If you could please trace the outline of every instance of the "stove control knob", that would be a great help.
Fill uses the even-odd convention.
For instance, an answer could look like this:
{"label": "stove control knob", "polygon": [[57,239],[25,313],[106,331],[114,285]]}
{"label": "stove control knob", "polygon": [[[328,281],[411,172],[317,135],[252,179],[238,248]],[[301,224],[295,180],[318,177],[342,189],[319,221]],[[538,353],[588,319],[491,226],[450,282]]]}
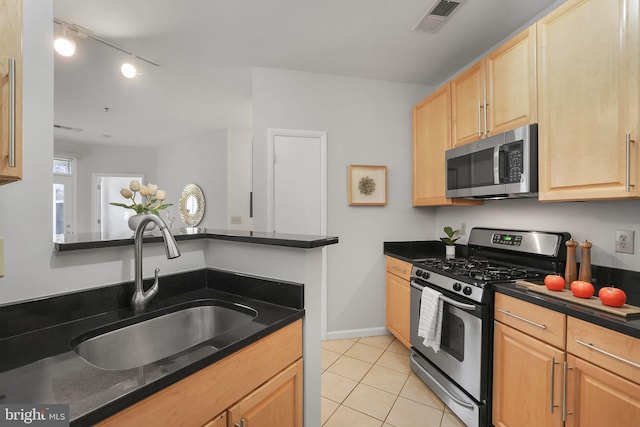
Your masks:
{"label": "stove control knob", "polygon": [[453,290],[460,292],[459,291],[461,290],[462,286],[460,283],[456,282],[453,286]]}
{"label": "stove control knob", "polygon": [[470,286],[465,286],[463,290],[463,293],[466,295],[470,295],[472,292],[472,290]]}
{"label": "stove control knob", "polygon": [[429,273],[427,271],[421,270],[418,269],[416,272],[416,276],[420,278],[426,279],[429,277]]}

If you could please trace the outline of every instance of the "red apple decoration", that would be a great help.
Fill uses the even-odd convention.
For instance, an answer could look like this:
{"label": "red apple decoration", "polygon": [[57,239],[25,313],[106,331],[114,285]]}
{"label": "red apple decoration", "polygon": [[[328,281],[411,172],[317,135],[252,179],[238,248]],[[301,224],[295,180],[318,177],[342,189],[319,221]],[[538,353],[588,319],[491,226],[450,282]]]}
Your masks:
{"label": "red apple decoration", "polygon": [[571,291],[573,295],[579,298],[589,299],[594,295],[595,290],[592,284],[588,282],[584,281],[573,281],[570,286]]}
{"label": "red apple decoration", "polygon": [[556,275],[547,275],[544,279],[544,283],[547,289],[551,290],[552,291],[562,291],[564,288],[565,284],[565,280],[562,276]]}
{"label": "red apple decoration", "polygon": [[616,307],[621,307],[625,304],[626,300],[626,296],[625,292],[618,288],[615,288],[613,285],[609,287],[604,287],[598,292],[598,296],[603,304],[607,306]]}

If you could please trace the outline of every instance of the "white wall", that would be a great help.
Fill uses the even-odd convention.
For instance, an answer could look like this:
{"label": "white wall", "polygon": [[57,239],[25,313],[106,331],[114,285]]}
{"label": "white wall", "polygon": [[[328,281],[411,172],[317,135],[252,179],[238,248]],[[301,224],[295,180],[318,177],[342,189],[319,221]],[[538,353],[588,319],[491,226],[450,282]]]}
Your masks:
{"label": "white wall", "polygon": [[[227,131],[217,131],[211,133],[205,141],[191,142],[183,141],[158,149],[157,172],[159,186],[167,191],[167,200],[174,205],[167,209],[176,219],[173,227],[184,227],[179,214],[178,207],[180,196],[184,187],[188,184],[193,183],[201,187],[205,197],[206,210],[199,227],[220,228],[225,228],[226,223],[227,177]],[[164,212],[161,217],[166,218]]]}
{"label": "white wall", "polygon": [[[437,208],[436,221],[436,236],[443,236],[442,228],[447,225],[457,228],[464,221],[468,231],[475,226],[569,232],[577,242],[587,240],[593,244],[591,252],[593,264],[601,265],[638,271],[640,267],[640,241],[636,242],[635,254],[614,253],[615,230],[634,230],[636,239],[640,239],[640,201],[620,201],[541,203],[536,200],[503,200],[486,202],[483,206],[462,206]],[[466,243],[467,235],[458,242]]]}
{"label": "white wall", "polygon": [[[328,151],[328,234],[338,236],[340,244],[328,247],[328,329],[330,337],[355,332],[384,332],[385,314],[385,269],[382,251],[384,240],[419,240],[434,237],[434,210],[430,208],[411,208],[411,107],[430,92],[430,87],[272,69],[253,68],[254,139],[254,174],[253,181],[255,196],[254,229],[267,230],[266,208],[267,128],[326,131]],[[384,165],[388,166],[388,199],[385,207],[356,207],[347,205],[347,168],[349,164],[363,164]]]}
{"label": "white wall", "polygon": [[[226,228],[231,229],[250,230],[252,227],[252,221],[249,216],[250,212],[250,205],[252,153],[252,138],[253,134],[251,130],[227,130],[227,209]],[[231,217],[238,217],[242,220],[240,224],[231,224]]]}

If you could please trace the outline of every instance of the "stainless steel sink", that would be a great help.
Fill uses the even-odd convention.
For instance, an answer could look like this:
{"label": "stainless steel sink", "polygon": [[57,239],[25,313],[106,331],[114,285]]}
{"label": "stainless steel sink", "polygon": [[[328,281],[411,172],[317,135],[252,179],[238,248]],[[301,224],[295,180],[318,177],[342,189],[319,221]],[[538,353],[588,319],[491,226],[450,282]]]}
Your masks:
{"label": "stainless steel sink", "polygon": [[218,305],[202,305],[187,308],[149,319],[83,340],[73,347],[74,351],[88,362],[102,369],[123,370],[142,366],[176,354],[252,321],[258,313],[245,306],[238,306],[234,309]]}

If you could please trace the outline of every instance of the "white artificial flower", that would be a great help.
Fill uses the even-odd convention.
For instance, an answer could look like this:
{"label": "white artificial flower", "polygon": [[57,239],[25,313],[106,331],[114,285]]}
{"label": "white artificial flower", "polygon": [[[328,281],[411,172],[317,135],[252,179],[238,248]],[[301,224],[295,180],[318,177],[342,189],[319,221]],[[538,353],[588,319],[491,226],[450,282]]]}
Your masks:
{"label": "white artificial flower", "polygon": [[149,195],[149,193],[148,189],[146,185],[141,185],[139,189],[140,194],[145,197]]}
{"label": "white artificial flower", "polygon": [[139,181],[137,180],[132,180],[130,184],[130,190],[134,192],[140,191],[141,186]]}
{"label": "white artificial flower", "polygon": [[163,190],[158,190],[156,196],[157,199],[161,201],[165,200],[166,196],[166,192]]}
{"label": "white artificial flower", "polygon": [[149,183],[148,185],[147,183],[147,189],[150,196],[155,196],[158,190],[158,185],[153,184]]}
{"label": "white artificial flower", "polygon": [[120,191],[120,193],[124,198],[129,199],[133,196],[133,192],[126,188],[122,188]]}

